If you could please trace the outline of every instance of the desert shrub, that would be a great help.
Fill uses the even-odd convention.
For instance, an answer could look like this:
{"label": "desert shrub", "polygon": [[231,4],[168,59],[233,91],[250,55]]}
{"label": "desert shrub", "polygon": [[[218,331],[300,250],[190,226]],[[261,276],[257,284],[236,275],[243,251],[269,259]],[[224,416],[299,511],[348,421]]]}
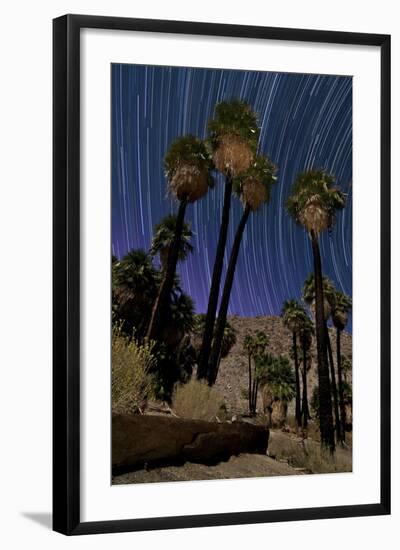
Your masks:
{"label": "desert shrub", "polygon": [[294,440],[284,437],[278,442],[274,442],[276,458],[287,460],[292,467],[303,469],[310,473],[318,474],[323,473],[352,472],[352,456],[350,452],[337,449],[335,455],[331,455],[329,450],[322,450],[319,443],[306,440],[304,441]]}
{"label": "desert shrub", "polygon": [[215,419],[225,408],[224,398],[214,387],[210,387],[206,382],[193,379],[185,384],[178,384],[175,388],[172,399],[172,409],[178,416],[188,418],[205,420],[210,421]]}
{"label": "desert shrub", "polygon": [[348,472],[352,472],[352,459],[350,453],[342,454],[338,452],[334,455],[330,454],[329,450],[322,450],[319,444],[303,447],[297,446],[296,450],[290,458],[289,461],[293,466],[304,468],[312,473],[325,473]]}
{"label": "desert shrub", "polygon": [[114,327],[112,335],[112,409],[114,413],[129,414],[137,413],[145,404],[148,397],[151,395],[153,386],[153,378],[150,372],[155,364],[155,359],[152,353],[153,345],[148,343],[139,344],[135,339],[129,339],[122,334],[120,328]]}

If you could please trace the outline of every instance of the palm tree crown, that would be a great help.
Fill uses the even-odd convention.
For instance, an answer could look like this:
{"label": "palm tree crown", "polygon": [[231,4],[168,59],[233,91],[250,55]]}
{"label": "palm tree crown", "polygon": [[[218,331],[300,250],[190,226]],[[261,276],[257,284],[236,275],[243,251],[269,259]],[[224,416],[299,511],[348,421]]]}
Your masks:
{"label": "palm tree crown", "polygon": [[314,334],[314,327],[312,322],[308,316],[307,314],[302,325],[299,332],[300,338],[300,340],[302,344],[306,350],[307,352],[311,347],[312,341]]}
{"label": "palm tree crown", "polygon": [[350,297],[339,291],[335,291],[335,301],[334,306],[332,309],[332,320],[336,328],[343,331],[347,324],[348,320],[348,313],[352,306],[352,301]]}
{"label": "palm tree crown", "polygon": [[285,325],[291,332],[299,332],[303,326],[306,322],[307,316],[305,309],[303,307],[297,300],[292,299],[290,300],[286,300],[284,303],[281,314]]}
{"label": "palm tree crown", "polygon": [[142,302],[147,300],[152,301],[156,292],[159,281],[159,276],[157,271],[152,264],[151,257],[144,250],[139,249],[132,250],[125,255],[122,260],[113,262],[112,267],[112,278],[113,292],[118,299],[119,303],[123,304],[130,301]]}
{"label": "palm tree crown", "polygon": [[221,102],[216,107],[215,114],[215,118],[209,122],[210,140],[211,146],[213,153],[213,158],[216,168],[225,175],[236,176],[248,169],[252,161],[257,149],[259,134],[256,115],[245,101],[234,100],[229,102]]}
{"label": "palm tree crown", "polygon": [[181,201],[194,202],[204,196],[213,183],[210,173],[212,166],[212,162],[204,142],[193,136],[189,135],[177,139],[173,142],[164,160],[165,169],[169,184],[169,190],[171,194]]}
{"label": "palm tree crown", "polygon": [[[330,317],[335,306],[336,298],[336,290],[332,281],[328,277],[324,276],[322,278],[323,289],[324,305],[324,317],[326,321]],[[313,274],[310,274],[305,281],[303,287],[302,293],[304,302],[309,305],[315,317],[315,279]]]}
{"label": "palm tree crown", "polygon": [[[162,266],[165,267],[169,251],[174,239],[176,231],[177,216],[174,213],[165,217],[155,228],[155,233],[152,242],[150,253],[154,256],[159,253]],[[193,235],[189,224],[184,221],[180,239],[178,257],[180,261],[185,260],[189,253],[193,252],[193,247],[190,241]]]}
{"label": "palm tree crown", "polygon": [[242,174],[234,179],[234,190],[241,200],[244,206],[248,206],[250,210],[255,211],[264,203],[268,202],[270,198],[271,188],[277,179],[276,174],[276,168],[272,162],[268,157],[260,155],[256,155],[249,168]]}
{"label": "palm tree crown", "polygon": [[335,218],[335,211],[342,209],[345,205],[345,197],[344,193],[334,186],[334,177],[322,169],[315,169],[299,174],[293,187],[292,195],[288,199],[286,206],[288,212],[294,219],[298,223],[304,226],[310,234],[314,233],[317,237],[323,231],[329,228],[333,225]]}
{"label": "palm tree crown", "polygon": [[[265,370],[262,375],[262,383],[268,386],[272,394],[274,400],[291,401],[295,395],[295,378],[293,370],[287,357],[281,356],[270,358],[267,353],[265,358],[266,366]],[[260,371],[261,369],[261,361],[260,363]]]}
{"label": "palm tree crown", "polygon": [[157,294],[160,280],[159,272],[155,268],[152,263],[151,258],[144,250],[132,250],[120,260],[113,258],[112,269],[112,307],[113,323],[119,324],[122,331],[130,337],[135,331],[135,337],[141,339],[144,335],[155,298]]}

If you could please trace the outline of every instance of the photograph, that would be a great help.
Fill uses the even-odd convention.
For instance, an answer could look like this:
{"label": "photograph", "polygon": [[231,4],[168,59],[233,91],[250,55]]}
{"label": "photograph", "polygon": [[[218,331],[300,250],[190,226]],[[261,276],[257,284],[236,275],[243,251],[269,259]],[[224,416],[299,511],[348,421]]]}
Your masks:
{"label": "photograph", "polygon": [[110,308],[111,353],[112,485],[341,473],[352,472],[352,371],[353,293],[352,258],[353,79],[352,75],[316,74],[112,63],[110,98],[111,195]]}

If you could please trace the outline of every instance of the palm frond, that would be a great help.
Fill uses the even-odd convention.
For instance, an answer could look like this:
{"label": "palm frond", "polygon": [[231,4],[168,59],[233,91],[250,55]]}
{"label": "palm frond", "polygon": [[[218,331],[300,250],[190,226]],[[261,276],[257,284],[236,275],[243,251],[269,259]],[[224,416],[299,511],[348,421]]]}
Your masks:
{"label": "palm frond", "polygon": [[261,155],[256,155],[249,168],[243,173],[234,178],[233,185],[234,191],[241,199],[244,205],[249,205],[252,210],[256,210],[264,203],[269,202],[272,186],[277,180],[276,174],[277,168],[267,156]]}
{"label": "palm frond", "polygon": [[211,174],[213,167],[212,161],[205,143],[192,135],[177,138],[171,145],[169,150],[164,159],[165,172],[169,183],[169,191],[180,200],[186,199],[190,202],[194,202],[207,193],[208,188],[213,186],[213,180]]}
{"label": "palm frond", "polygon": [[210,133],[210,141],[213,150],[217,149],[222,136],[231,135],[235,135],[247,143],[254,153],[256,153],[260,131],[257,122],[257,117],[247,102],[235,99],[230,101],[225,101],[218,104],[215,109],[215,118],[210,121],[208,125]]}
{"label": "palm frond", "polygon": [[[167,216],[156,225],[155,231],[150,250],[151,255],[161,254],[168,251],[174,239],[176,228],[177,217],[174,213]],[[193,250],[193,246],[190,241],[193,236],[189,223],[185,222],[184,223],[179,245],[179,260],[184,260]]]}
{"label": "palm frond", "polygon": [[322,231],[332,226],[335,220],[335,213],[346,205],[346,196],[340,189],[334,186],[335,181],[333,176],[322,169],[314,169],[299,174],[293,186],[291,195],[286,202],[286,208],[289,215],[294,219],[296,223],[303,225],[309,232],[314,231],[317,235]]}

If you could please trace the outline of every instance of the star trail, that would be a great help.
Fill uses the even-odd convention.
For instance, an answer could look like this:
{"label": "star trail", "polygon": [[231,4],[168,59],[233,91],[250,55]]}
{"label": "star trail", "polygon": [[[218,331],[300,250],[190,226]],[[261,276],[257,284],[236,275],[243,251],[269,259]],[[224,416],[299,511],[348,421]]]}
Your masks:
{"label": "star trail", "polygon": [[[298,172],[313,168],[324,168],[335,176],[337,184],[347,195],[347,207],[337,215],[336,225],[320,239],[323,271],[342,292],[352,296],[352,78],[348,76],[319,75],[213,69],[126,65],[112,64],[112,251],[119,259],[132,248],[149,249],[155,225],[166,215],[177,210],[177,203],[167,195],[167,184],[163,169],[163,159],[172,141],[179,136],[190,134],[206,139],[208,120],[213,117],[216,103],[235,98],[246,100],[257,114],[260,128],[259,153],[268,155],[278,167],[278,180],[273,189],[271,201],[250,217],[244,235],[232,290],[229,313],[244,316],[279,315],[283,301],[290,298],[300,299],[303,282],[313,269],[311,244],[306,232],[287,216],[284,206]],[[220,223],[223,198],[224,179],[216,174],[215,185],[202,200],[188,206],[186,219],[192,226],[194,251],[185,262],[178,265],[183,290],[193,297],[197,313],[206,311]],[[225,263],[225,269],[242,208],[239,198],[233,197]]]}

